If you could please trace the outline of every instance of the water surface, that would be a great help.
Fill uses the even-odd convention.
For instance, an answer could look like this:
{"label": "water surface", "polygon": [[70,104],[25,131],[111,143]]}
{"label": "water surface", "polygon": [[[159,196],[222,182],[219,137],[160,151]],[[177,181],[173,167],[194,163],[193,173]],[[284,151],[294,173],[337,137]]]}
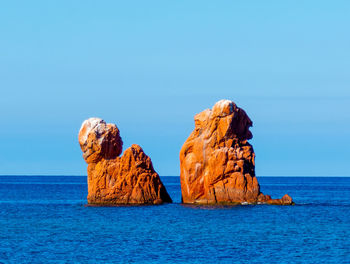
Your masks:
{"label": "water surface", "polygon": [[297,205],[293,206],[270,206],[266,205],[228,206],[215,207],[211,206],[185,206],[180,204],[181,196],[179,177],[162,177],[163,182],[175,203],[158,206],[86,207],[87,186],[86,177],[52,176],[0,176],[0,262],[7,263],[147,263],[328,263],[350,263],[350,178],[320,177],[316,178],[298,177],[260,177],[259,181],[262,191],[275,197],[281,197],[286,193],[292,196]]}

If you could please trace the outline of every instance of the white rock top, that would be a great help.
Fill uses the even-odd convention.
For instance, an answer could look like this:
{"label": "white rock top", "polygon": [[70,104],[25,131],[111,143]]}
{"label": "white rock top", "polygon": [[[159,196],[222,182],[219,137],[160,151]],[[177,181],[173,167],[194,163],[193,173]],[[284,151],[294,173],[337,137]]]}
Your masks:
{"label": "white rock top", "polygon": [[233,103],[234,105],[233,101],[224,99],[222,100],[221,100],[214,104],[216,105],[213,106],[213,110],[215,108],[220,108],[221,111],[224,111],[222,110],[229,106],[231,107],[231,111],[233,111]]}
{"label": "white rock top", "polygon": [[235,110],[236,106],[234,102],[230,100],[221,100],[216,103],[215,104],[212,109],[212,112],[216,114],[216,115],[221,114],[221,113],[225,115],[233,113]]}
{"label": "white rock top", "polygon": [[84,144],[85,143],[87,139],[89,134],[93,132],[94,133],[97,135],[100,135],[104,133],[105,130],[106,132],[107,126],[107,125],[105,121],[100,118],[95,117],[87,119],[83,122],[79,132],[79,142],[80,144]]}

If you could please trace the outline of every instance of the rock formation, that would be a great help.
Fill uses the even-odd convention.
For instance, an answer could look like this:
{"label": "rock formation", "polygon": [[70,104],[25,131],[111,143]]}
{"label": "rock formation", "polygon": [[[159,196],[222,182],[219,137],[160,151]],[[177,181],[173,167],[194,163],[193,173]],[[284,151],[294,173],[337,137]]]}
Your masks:
{"label": "rock formation", "polygon": [[224,204],[261,203],[287,205],[293,204],[292,198],[286,194],[282,199],[271,199],[271,197],[260,192],[260,187],[255,174],[255,156],[253,148],[247,141],[252,138],[252,134],[248,128],[252,126],[252,122],[244,110],[236,106],[232,101],[226,100],[221,100],[215,104],[212,110],[208,109],[194,116],[195,124],[195,128],[184,144],[180,152],[180,173],[182,196],[182,203],[213,204]]}
{"label": "rock formation", "polygon": [[91,118],[84,121],[79,132],[79,143],[83,153],[83,157],[88,164],[88,203],[104,205],[113,204],[160,204],[166,202],[171,204],[172,201],[160,179],[159,175],[155,171],[152,164],[151,159],[147,156],[139,145],[133,145],[125,151],[123,155],[119,157],[122,152],[123,144],[118,127],[113,124],[106,124],[106,122],[98,118]]}

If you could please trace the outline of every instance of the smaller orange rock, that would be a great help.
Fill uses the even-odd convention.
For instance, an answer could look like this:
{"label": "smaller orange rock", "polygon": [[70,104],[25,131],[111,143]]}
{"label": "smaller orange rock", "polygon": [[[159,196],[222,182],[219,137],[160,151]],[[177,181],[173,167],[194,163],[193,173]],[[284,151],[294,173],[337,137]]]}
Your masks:
{"label": "smaller orange rock", "polygon": [[98,118],[90,118],[83,123],[79,133],[79,142],[83,152],[83,156],[88,165],[88,203],[98,205],[137,204],[161,204],[165,202],[171,203],[172,201],[160,179],[159,175],[155,172],[150,158],[144,152],[140,146],[135,144],[128,148],[121,157],[117,157],[121,154],[123,143],[117,126],[113,124],[106,124],[106,122]]}
{"label": "smaller orange rock", "polygon": [[294,205],[294,203],[291,197],[287,194],[286,194],[280,199],[271,199],[271,198],[266,200],[265,203],[273,205]]}

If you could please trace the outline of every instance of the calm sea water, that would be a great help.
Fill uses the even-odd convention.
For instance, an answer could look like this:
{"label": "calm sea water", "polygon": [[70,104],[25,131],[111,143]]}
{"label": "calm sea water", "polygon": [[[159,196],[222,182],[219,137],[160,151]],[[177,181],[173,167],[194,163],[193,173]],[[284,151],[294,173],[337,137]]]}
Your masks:
{"label": "calm sea water", "polygon": [[293,197],[297,205],[293,206],[276,206],[258,205],[214,207],[196,206],[185,206],[180,204],[181,197],[179,177],[161,177],[175,203],[161,206],[85,207],[87,192],[86,177],[49,176],[1,176],[0,181],[0,263],[192,263],[350,263],[350,178],[333,178],[267,177],[259,178],[262,191],[275,197],[280,197],[287,192]]}

